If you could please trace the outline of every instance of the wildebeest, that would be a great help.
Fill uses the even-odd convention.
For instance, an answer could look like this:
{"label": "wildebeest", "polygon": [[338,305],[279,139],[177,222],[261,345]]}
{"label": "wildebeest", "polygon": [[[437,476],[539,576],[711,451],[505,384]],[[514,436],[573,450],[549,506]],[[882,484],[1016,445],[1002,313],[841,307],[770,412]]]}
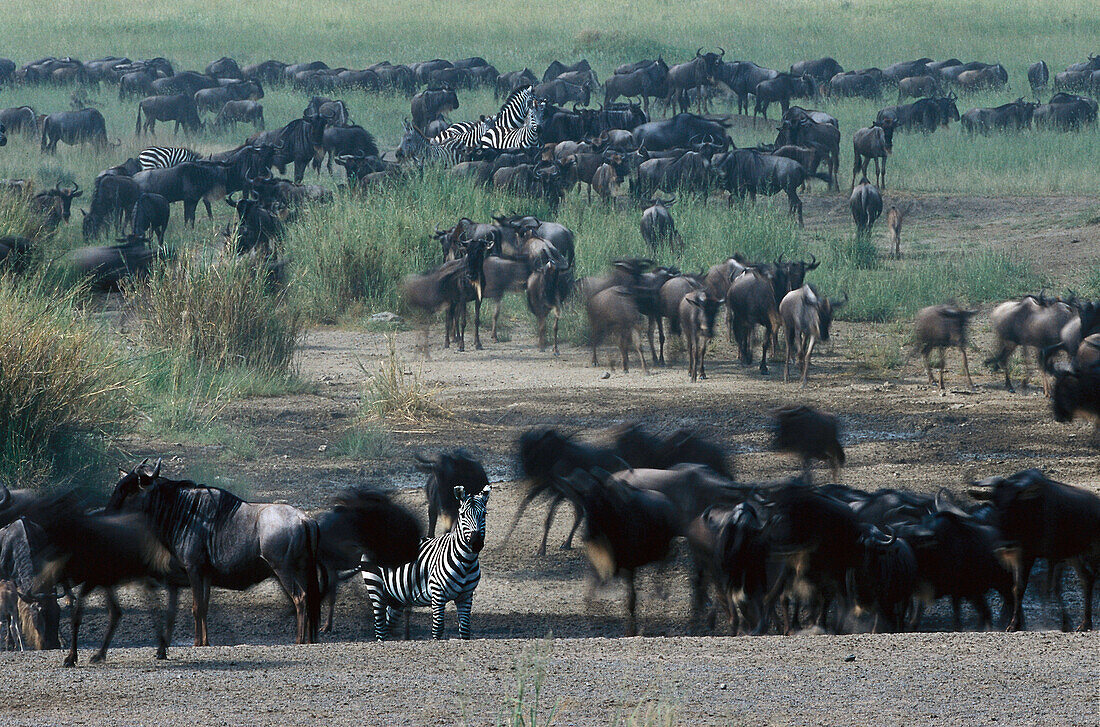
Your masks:
{"label": "wildebeest", "polygon": [[542,76],[541,82],[545,83],[559,77],[564,74],[572,72],[583,72],[594,73],[587,59],[582,59],[571,65],[566,65],[561,62],[556,60],[551,62]]}
{"label": "wildebeest", "polygon": [[956,77],[955,82],[959,88],[965,91],[974,91],[1000,88],[1006,85],[1008,80],[1007,70],[999,63],[981,68],[965,70]]}
{"label": "wildebeest", "polygon": [[18,132],[35,138],[39,132],[38,123],[38,114],[31,106],[21,106],[9,108],[0,109],[0,123],[4,128],[4,133],[9,134]]}
{"label": "wildebeest", "polygon": [[794,454],[800,458],[803,469],[803,479],[808,483],[812,481],[811,460],[823,460],[830,464],[834,483],[840,481],[840,469],[847,459],[840,441],[840,424],[837,417],[804,405],[775,409],[772,447],[778,451]]}
{"label": "wildebeest", "polygon": [[435,537],[437,520],[440,524],[443,532],[449,531],[457,520],[460,502],[454,496],[454,488],[461,485],[471,495],[479,494],[490,482],[480,461],[474,457],[472,453],[464,449],[442,452],[432,457],[416,454],[417,469],[429,475],[423,488],[428,505],[428,537]]}
{"label": "wildebeest", "polygon": [[[335,156],[379,157],[379,151],[373,136],[361,126],[355,125],[347,126],[328,126],[324,131],[322,137],[322,153],[326,158],[326,165],[328,172],[332,174],[332,161]],[[312,164],[315,171],[319,172],[321,164],[321,156],[314,156]]]}
{"label": "wildebeest", "polygon": [[411,99],[411,114],[413,123],[420,129],[426,129],[430,122],[458,109],[460,104],[454,89],[443,87],[441,88],[429,88],[418,93]]}
{"label": "wildebeest", "polygon": [[232,100],[226,102],[222,107],[211,124],[213,129],[224,129],[228,127],[233,127],[238,123],[251,123],[257,131],[265,129],[264,109],[260,103],[250,100]]}
{"label": "wildebeest", "polygon": [[967,330],[970,318],[977,314],[978,310],[965,310],[952,305],[934,305],[923,308],[917,313],[914,325],[914,342],[917,349],[921,352],[930,384],[934,384],[930,360],[930,354],[933,349],[939,349],[940,357],[940,390],[944,392],[944,375],[947,348],[958,348],[962,356],[963,368],[969,388],[974,389],[974,385],[969,372],[967,356]]}
{"label": "wildebeest", "polygon": [[312,643],[316,640],[320,608],[318,574],[320,549],[318,524],[300,510],[288,505],[245,502],[226,490],[185,480],[173,480],[160,476],[160,462],[149,472],[142,465],[122,474],[106,507],[106,511],[130,510],[144,514],[157,537],[169,550],[185,571],[192,591],[196,646],[208,646],[207,617],[211,586],[242,590],[275,575],[293,603],[297,618],[296,643]]}
{"label": "wildebeest", "polygon": [[[1041,367],[1043,350],[1060,342],[1062,329],[1078,312],[1060,299],[1048,299],[1041,292],[1039,296],[1026,296],[1020,300],[1008,301],[996,306],[990,314],[991,323],[998,342],[997,350],[988,363],[1004,371],[1006,389],[1013,392],[1008,361],[1017,347],[1023,347],[1024,379],[1026,385],[1029,372],[1026,351],[1028,347],[1034,347]],[[1044,374],[1043,379],[1044,393],[1048,393],[1048,381]]]}
{"label": "wildebeest", "polygon": [[[82,221],[82,232],[84,240],[91,240],[98,236],[104,225],[112,224],[117,228],[121,227],[124,217],[129,218],[141,190],[130,174],[125,175],[103,174],[96,178],[89,208]],[[131,170],[131,174],[136,174],[139,170]]]}
{"label": "wildebeest", "polygon": [[922,98],[910,104],[902,104],[881,109],[876,116],[876,123],[884,122],[887,118],[891,120],[895,130],[913,131],[917,130],[923,133],[932,133],[939,127],[947,128],[951,120],[959,121],[960,117],[955,100],[954,94],[946,97]]}
{"label": "wildebeest", "polygon": [[587,555],[600,581],[606,581],[618,575],[623,576],[627,586],[627,636],[637,635],[635,610],[636,604],[635,573],[638,568],[667,558],[673,539],[682,533],[686,525],[680,511],[667,495],[656,491],[636,488],[601,470],[590,473],[578,469],[561,483],[573,493],[585,513],[586,527],[584,538]]}
{"label": "wildebeest", "polygon": [[613,286],[597,293],[588,298],[586,305],[590,329],[590,341],[592,349],[592,366],[598,366],[597,349],[606,337],[610,335],[617,338],[622,360],[624,374],[629,372],[628,356],[631,346],[637,352],[644,373],[649,373],[641,347],[639,327],[644,319],[635,301],[631,289],[623,286]]}
{"label": "wildebeest", "polygon": [[878,68],[840,73],[827,80],[827,84],[823,87],[831,96],[876,99],[882,98],[882,73]]}
{"label": "wildebeest", "polygon": [[294,183],[301,183],[308,165],[316,159],[320,159],[323,154],[323,138],[326,125],[323,117],[313,114],[290,122],[280,129],[264,132],[249,138],[247,143],[254,144],[265,142],[272,144],[275,148],[275,154],[272,162],[281,174],[285,173],[288,164],[294,163]]}
{"label": "wildebeest", "polygon": [[665,200],[654,198],[649,201],[649,206],[642,212],[640,227],[642,237],[651,251],[656,251],[661,244],[667,244],[670,250],[674,251],[678,249],[682,251],[684,247],[682,236],[676,228],[669,209],[676,203],[676,197]]}
{"label": "wildebeest", "polygon": [[[791,159],[747,149],[736,149],[724,155],[718,155],[711,161],[721,185],[730,192],[729,205],[733,204],[734,197],[743,198],[747,193],[754,204],[758,193],[769,196],[783,190],[788,198],[789,214],[798,218],[801,227],[803,223],[802,202],[797,192],[807,178],[806,170],[797,162]],[[828,176],[821,173],[820,178],[828,180]]]}
{"label": "wildebeest", "polygon": [[705,366],[705,356],[708,344],[714,334],[715,321],[718,310],[726,300],[710,298],[705,290],[696,290],[689,293],[682,298],[679,305],[679,322],[689,356],[688,364],[690,380],[694,383],[699,378],[706,379]]}
{"label": "wildebeest", "polygon": [[264,62],[248,65],[241,69],[241,75],[243,79],[254,80],[266,84],[277,84],[285,81],[285,71],[287,64],[274,60],[268,60]]}
{"label": "wildebeest", "polygon": [[622,97],[631,98],[640,97],[648,115],[650,98],[665,98],[669,95],[668,80],[669,67],[660,56],[655,60],[626,73],[617,73],[605,79],[604,86],[604,105],[609,105]]}
{"label": "wildebeest", "polygon": [[83,193],[78,186],[61,188],[59,184],[52,189],[45,190],[36,194],[32,201],[34,210],[37,214],[43,228],[47,230],[53,230],[70,219],[72,199],[80,197]]}
{"label": "wildebeest", "polygon": [[242,71],[237,62],[232,58],[223,56],[207,65],[204,72],[208,75],[217,78],[226,78],[239,79],[243,77]]}
{"label": "wildebeest", "polygon": [[494,97],[497,98],[507,97],[518,89],[527,86],[533,86],[538,84],[539,80],[529,68],[525,68],[520,71],[507,72],[499,75],[494,86]]}
{"label": "wildebeest", "polygon": [[866,236],[870,234],[875,222],[881,214],[883,205],[881,194],[877,188],[865,176],[860,179],[859,184],[853,188],[849,202],[849,207],[855,223],[858,236]]}
{"label": "wildebeest", "polygon": [[1040,91],[1046,89],[1049,83],[1050,76],[1048,67],[1045,61],[1041,60],[1028,67],[1028,79],[1032,92],[1038,97]]}
{"label": "wildebeest", "polygon": [[898,537],[896,533],[886,534],[872,524],[865,527],[860,539],[863,550],[862,558],[853,572],[851,583],[851,597],[857,609],[874,612],[875,618],[872,633],[877,632],[880,617],[891,632],[901,632],[905,629],[917,586],[918,566],[914,553],[907,541]]}
{"label": "wildebeest", "polygon": [[738,96],[738,113],[748,113],[748,96],[754,93],[760,82],[776,78],[780,72],[776,70],[762,67],[748,61],[736,61],[734,62],[725,62],[718,68],[719,80]]}
{"label": "wildebeest", "polygon": [[726,297],[726,304],[729,310],[730,331],[738,346],[741,365],[750,365],[752,361],[752,335],[757,325],[764,326],[765,332],[762,341],[762,356],[760,366],[760,374],[768,374],[767,353],[781,324],[776,301],[775,281],[763,272],[755,268],[750,268],[733,279]]}
{"label": "wildebeest", "polygon": [[[428,320],[433,313],[445,305],[455,310],[460,309],[460,318],[454,330],[460,351],[464,350],[464,335],[466,306],[465,287],[468,281],[480,276],[480,270],[471,271],[468,257],[448,261],[434,270],[421,275],[407,275],[403,281],[402,291],[406,304],[424,314],[424,352],[426,357],[429,351],[428,334],[429,329]],[[448,343],[451,330],[451,321],[448,319],[446,337]]]}
{"label": "wildebeest", "polygon": [[783,115],[787,113],[791,98],[809,98],[816,94],[816,82],[810,77],[797,77],[790,74],[780,74],[774,78],[762,81],[754,88],[755,104],[753,113],[754,123],[758,112],[767,120],[767,110],[770,104],[776,102],[780,103]]}
{"label": "wildebeest", "polygon": [[876,182],[879,189],[886,189],[886,164],[887,158],[892,152],[892,146],[894,126],[892,119],[888,118],[881,121],[876,121],[873,126],[859,129],[853,134],[853,152],[854,156],[852,186],[854,190],[857,171],[866,179],[868,166],[873,158],[875,165]]}
{"label": "wildebeest", "polygon": [[[1084,614],[1078,630],[1092,630],[1093,593],[1100,567],[1100,497],[1090,491],[1051,480],[1039,469],[1028,469],[1007,477],[992,477],[975,483],[967,492],[976,499],[990,501],[995,511],[995,521],[1000,531],[1005,560],[1011,564],[1013,572],[1013,617],[1007,629],[1011,631],[1023,627],[1022,601],[1035,559],[1045,559],[1052,572],[1065,562],[1075,567],[1082,588]],[[1055,592],[1062,607],[1063,629],[1071,628],[1059,587],[1055,584]]]}
{"label": "wildebeest", "polygon": [[212,219],[211,201],[219,199],[232,192],[240,189],[240,185],[230,185],[227,173],[228,164],[223,162],[212,162],[203,161],[183,163],[170,168],[160,168],[147,170],[134,175],[133,179],[142,192],[161,194],[170,202],[182,201],[184,209],[184,222],[194,226],[196,208],[199,201],[203,201],[209,215]]}
{"label": "wildebeest", "polygon": [[1062,131],[1073,131],[1096,122],[1097,118],[1097,102],[1091,98],[1070,94],[1064,92],[1055,94],[1048,104],[1039,105],[1033,115],[1034,124],[1039,128],[1050,128]]}
{"label": "wildebeest", "polygon": [[396,567],[415,560],[423,532],[419,521],[405,508],[393,503],[385,493],[365,487],[354,487],[341,492],[335,497],[332,509],[316,516],[320,538],[321,567],[324,572],[323,586],[327,591],[321,595],[329,599],[328,617],[321,632],[331,632],[338,584],[348,576],[341,576],[340,571],[352,571],[352,575],[357,574],[364,558],[369,562],[384,567]]}
{"label": "wildebeest", "polygon": [[994,130],[1013,130],[1017,131],[1031,127],[1033,116],[1038,104],[1030,102],[1025,102],[1020,98],[1013,102],[992,108],[977,108],[971,109],[961,116],[962,127],[969,133],[976,133],[988,134]]}
{"label": "wildebeest", "polygon": [[558,331],[561,314],[566,299],[571,291],[573,282],[572,271],[565,261],[556,256],[552,256],[534,269],[527,278],[526,289],[528,307],[536,319],[536,326],[539,350],[544,351],[547,345],[547,316],[554,314],[553,339],[553,355],[559,355],[558,338]]}
{"label": "wildebeest", "polygon": [[717,144],[727,139],[726,128],[729,122],[717,122],[689,113],[681,113],[668,119],[644,123],[633,130],[633,135],[640,146],[644,146],[649,151],[659,151],[676,148],[689,148],[693,142],[710,137]]}
{"label": "wildebeest", "polygon": [[[145,133],[155,134],[155,125],[157,121],[167,122],[171,121],[175,122],[174,133],[178,134],[182,124],[185,133],[196,133],[203,128],[203,124],[199,117],[193,97],[185,94],[171,96],[153,96],[143,99],[139,104],[135,129],[135,136],[139,136]],[[143,113],[145,117],[144,125],[142,121]]]}
{"label": "wildebeest", "polygon": [[710,178],[706,159],[699,152],[689,151],[675,158],[658,158],[648,159],[640,164],[631,183],[631,195],[637,199],[644,199],[660,190],[667,192],[677,191],[690,192],[701,192],[705,195],[709,188]]}
{"label": "wildebeest", "polygon": [[806,386],[812,352],[817,341],[829,342],[833,312],[847,303],[847,294],[843,300],[833,300],[821,295],[810,284],[805,284],[799,288],[788,292],[779,304],[778,310],[786,336],[786,349],[784,371],[784,384],[789,381],[789,367],[792,357],[802,366],[802,385]]}
{"label": "wildebeest", "polygon": [[701,112],[705,108],[706,96],[701,91],[707,86],[713,84],[716,72],[722,61],[725,51],[720,48],[718,53],[709,52],[703,55],[699,47],[693,60],[671,66],[667,73],[668,96],[667,103],[671,108],[676,103],[682,112],[686,112],[689,102],[689,92],[696,90]]}
{"label": "wildebeest", "polygon": [[[60,613],[55,594],[42,579],[50,552],[48,539],[44,530],[36,523],[25,517],[20,517],[0,529],[0,581],[6,581],[12,585],[11,595],[14,599],[13,608],[14,625],[21,631],[28,646],[35,650],[60,649],[58,629]],[[9,623],[9,639],[13,623]]]}
{"label": "wildebeest", "polygon": [[97,109],[90,108],[79,111],[51,113],[41,123],[41,152],[55,153],[58,140],[70,145],[90,143],[102,149],[109,145],[104,118]]}
{"label": "wildebeest", "polygon": [[913,202],[910,201],[901,206],[892,205],[887,212],[887,224],[893,256],[900,260],[902,256],[900,251],[901,233],[903,222],[905,217],[913,206]]}
{"label": "wildebeest", "polygon": [[159,245],[164,246],[164,236],[170,217],[170,204],[163,196],[158,194],[142,193],[135,202],[132,214],[132,231],[134,235],[143,236],[150,231],[156,235]]}
{"label": "wildebeest", "polygon": [[1071,421],[1078,416],[1094,421],[1092,441],[1093,447],[1100,447],[1100,335],[1094,334],[1083,341],[1072,366],[1056,365],[1048,370],[1055,380],[1051,389],[1052,408],[1055,420],[1063,423]]}
{"label": "wildebeest", "polygon": [[208,89],[201,89],[193,94],[193,98],[196,108],[200,111],[212,112],[220,109],[229,101],[249,100],[258,101],[264,97],[263,87],[256,81],[241,81]]}
{"label": "wildebeest", "polygon": [[66,254],[63,260],[72,272],[79,277],[88,279],[93,287],[102,290],[118,289],[124,280],[145,275],[153,258],[153,253],[147,246],[145,238],[138,236],[132,236],[121,239],[120,244],[108,246],[89,246],[77,248]]}
{"label": "wildebeest", "polygon": [[897,103],[900,104],[907,97],[917,98],[941,96],[942,90],[938,77],[926,75],[903,78],[898,84],[898,96]]}

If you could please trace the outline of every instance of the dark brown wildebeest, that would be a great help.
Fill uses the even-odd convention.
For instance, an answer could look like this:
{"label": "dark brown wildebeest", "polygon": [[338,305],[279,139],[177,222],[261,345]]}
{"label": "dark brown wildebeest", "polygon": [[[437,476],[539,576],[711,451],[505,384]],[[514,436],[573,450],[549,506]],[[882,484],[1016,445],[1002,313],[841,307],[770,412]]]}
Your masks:
{"label": "dark brown wildebeest", "polygon": [[871,232],[875,222],[881,214],[883,205],[881,194],[876,186],[875,188],[864,175],[858,185],[853,188],[849,202],[850,210],[856,226],[858,236],[868,236]]}
{"label": "dark brown wildebeest", "polygon": [[778,451],[794,454],[800,458],[803,469],[803,479],[808,483],[812,482],[811,462],[816,459],[830,463],[834,483],[840,482],[840,469],[847,459],[840,443],[840,424],[838,418],[805,405],[801,405],[774,410],[773,448]]}
{"label": "dark brown wildebeest", "polygon": [[738,346],[741,365],[750,365],[752,361],[752,333],[757,325],[763,326],[765,330],[762,340],[762,356],[759,369],[761,374],[768,374],[767,353],[781,324],[777,305],[774,279],[757,268],[749,268],[734,279],[727,294],[726,304],[729,309],[730,328]]}
{"label": "dark brown wildebeest", "polygon": [[676,197],[664,201],[658,198],[649,199],[650,205],[642,212],[640,227],[641,234],[651,252],[656,252],[661,243],[667,243],[670,251],[674,252],[678,250],[682,253],[684,249],[683,239],[676,227],[669,210],[676,203]]}
{"label": "dark brown wildebeest", "polygon": [[539,351],[544,351],[547,345],[547,319],[550,314],[554,314],[553,339],[553,355],[560,355],[558,344],[558,330],[562,309],[572,287],[572,270],[559,256],[553,255],[533,270],[526,280],[526,295],[529,309],[536,318]]}
{"label": "dark brown wildebeest", "polygon": [[719,308],[724,304],[725,299],[711,299],[704,290],[696,290],[685,295],[681,300],[679,306],[679,322],[689,357],[689,377],[694,384],[698,378],[707,379],[704,360],[708,344],[714,333],[715,318]]}
{"label": "dark brown wildebeest", "polygon": [[[1051,480],[1038,469],[1028,469],[1007,477],[992,477],[975,483],[968,493],[974,498],[991,502],[996,512],[1005,559],[1013,568],[1013,617],[1006,630],[1012,631],[1023,628],[1022,602],[1032,567],[1036,559],[1045,559],[1053,572],[1064,562],[1075,567],[1082,589],[1084,612],[1078,631],[1092,630],[1093,593],[1100,568],[1100,497],[1090,491]],[[1061,593],[1060,584],[1055,583],[1055,595],[1061,606],[1063,630],[1069,630],[1070,622]]]}
{"label": "dark brown wildebeest", "polygon": [[914,325],[914,342],[917,349],[921,352],[930,385],[935,383],[931,369],[930,354],[933,349],[938,349],[940,354],[940,374],[939,389],[944,392],[944,374],[946,362],[946,349],[950,347],[959,349],[962,357],[963,369],[969,387],[973,390],[974,385],[969,372],[966,348],[968,341],[967,332],[969,319],[979,312],[975,310],[965,310],[952,305],[935,305],[923,308],[917,313]]}
{"label": "dark brown wildebeest", "polygon": [[852,181],[852,187],[855,188],[856,176],[857,172],[866,177],[869,164],[873,158],[875,165],[876,182],[879,190],[886,189],[886,164],[887,158],[892,152],[892,145],[894,126],[893,120],[888,118],[881,121],[876,121],[872,126],[859,129],[853,135],[853,149],[854,157]]}
{"label": "dark brown wildebeest", "polygon": [[[174,133],[178,134],[182,125],[185,133],[197,133],[203,128],[194,99],[186,94],[170,96],[152,96],[144,98],[139,104],[135,129],[135,137],[146,133],[155,134],[155,125],[157,121],[167,122],[171,121],[175,122]],[[144,125],[142,121],[143,113],[145,117]]]}
{"label": "dark brown wildebeest", "polygon": [[589,321],[592,352],[592,366],[598,366],[597,350],[599,346],[608,335],[616,337],[622,358],[624,374],[629,372],[628,352],[632,346],[637,353],[644,373],[648,374],[648,370],[640,342],[640,328],[643,318],[630,288],[616,285],[593,295],[587,300],[586,307]]}

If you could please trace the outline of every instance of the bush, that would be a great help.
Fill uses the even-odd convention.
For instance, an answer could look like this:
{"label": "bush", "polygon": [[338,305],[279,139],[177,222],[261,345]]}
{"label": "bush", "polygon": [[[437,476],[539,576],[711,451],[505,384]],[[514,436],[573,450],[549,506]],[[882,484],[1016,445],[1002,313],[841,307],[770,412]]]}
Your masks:
{"label": "bush", "polygon": [[216,373],[242,368],[273,376],[287,376],[292,365],[296,342],[302,328],[301,316],[285,301],[285,294],[271,294],[265,273],[247,258],[229,257],[207,265],[185,257],[154,269],[147,280],[130,284],[124,292],[139,322],[139,337],[150,349],[170,351]]}
{"label": "bush", "polygon": [[80,287],[63,292],[47,286],[40,276],[21,281],[6,275],[0,277],[0,475],[24,482],[40,483],[57,474],[54,466],[64,462],[87,464],[87,458],[72,455],[72,448],[95,448],[98,436],[127,420],[133,412],[132,395],[142,381],[137,369],[116,351],[104,332],[84,318],[77,302],[84,293]]}

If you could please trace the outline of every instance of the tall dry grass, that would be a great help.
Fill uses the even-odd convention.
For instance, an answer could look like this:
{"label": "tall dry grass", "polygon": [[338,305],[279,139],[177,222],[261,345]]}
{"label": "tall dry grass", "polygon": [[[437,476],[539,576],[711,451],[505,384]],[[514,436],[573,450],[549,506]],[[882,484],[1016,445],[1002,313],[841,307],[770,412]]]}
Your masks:
{"label": "tall dry grass", "polygon": [[[40,275],[21,280],[7,274],[0,276],[0,474],[17,482],[39,483],[54,476],[74,473],[53,473],[54,465],[67,454],[64,450],[115,429],[130,418],[134,410],[132,396],[142,383],[143,375],[98,326],[88,320],[81,308],[81,289],[60,290],[46,283]],[[79,461],[80,457],[67,457],[71,461]]]}

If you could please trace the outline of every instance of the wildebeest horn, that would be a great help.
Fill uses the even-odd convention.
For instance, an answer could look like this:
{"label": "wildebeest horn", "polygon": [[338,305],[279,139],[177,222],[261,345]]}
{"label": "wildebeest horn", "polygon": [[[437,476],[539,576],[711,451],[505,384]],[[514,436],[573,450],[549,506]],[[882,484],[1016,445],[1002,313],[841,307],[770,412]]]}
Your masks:
{"label": "wildebeest horn", "polygon": [[722,47],[719,47],[719,52],[720,50],[719,58],[724,57],[725,51]]}
{"label": "wildebeest horn", "polygon": [[701,53],[702,47],[697,48],[696,57],[701,57]]}
{"label": "wildebeest horn", "polygon": [[224,200],[227,205],[231,207],[235,208],[237,203],[234,199],[235,192],[226,196]]}
{"label": "wildebeest horn", "polygon": [[816,257],[811,253],[810,258],[811,256],[811,263],[807,266],[807,270],[813,270],[818,268],[820,264],[816,259]]}
{"label": "wildebeest horn", "polygon": [[152,474],[151,472],[151,477],[155,479],[155,478],[159,477],[162,464],[162,459],[158,458],[155,465]]}

